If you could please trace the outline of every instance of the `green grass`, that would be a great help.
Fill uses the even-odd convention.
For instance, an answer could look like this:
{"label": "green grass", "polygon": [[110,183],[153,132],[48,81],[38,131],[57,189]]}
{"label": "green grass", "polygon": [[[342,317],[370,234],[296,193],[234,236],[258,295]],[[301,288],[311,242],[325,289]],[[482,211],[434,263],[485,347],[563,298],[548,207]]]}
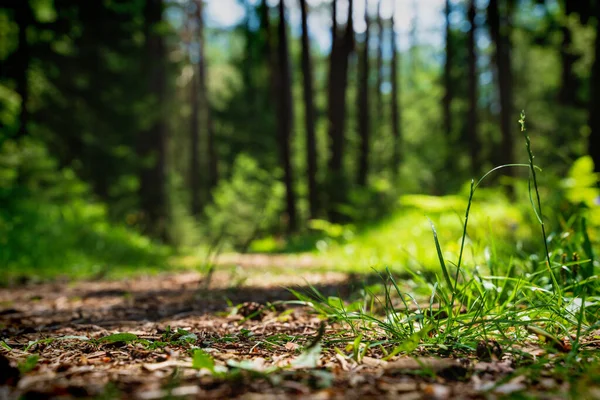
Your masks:
{"label": "green grass", "polygon": [[[599,328],[600,290],[594,241],[590,238],[585,207],[575,207],[567,217],[553,215],[552,221],[561,221],[561,231],[547,232],[547,221],[530,141],[526,134],[523,114],[521,122],[528,154],[528,163],[523,165],[529,169],[526,197],[532,219],[524,215],[518,201],[510,204],[504,199],[484,196],[481,203],[478,188],[485,180],[473,181],[465,198],[404,197],[402,202],[413,207],[371,231],[366,231],[326,250],[337,257],[351,256],[360,265],[367,258],[374,266],[389,263],[405,273],[400,280],[390,267],[380,272],[380,283],[368,286],[350,300],[324,296],[312,287],[306,292],[293,291],[297,298],[332,323],[339,323],[343,340],[349,343],[357,341],[368,349],[378,349],[388,356],[412,353],[416,351],[448,356],[476,355],[478,346],[485,346],[493,339],[524,368],[517,373],[531,375],[542,369],[561,378],[576,379],[584,377],[586,371],[597,369],[600,361],[597,352],[586,347],[582,339],[594,335]],[[545,355],[536,361],[523,349],[526,345],[545,349]],[[465,212],[461,225],[450,219],[460,205]],[[418,212],[421,208],[430,214],[430,223]],[[537,247],[531,238],[539,238]],[[528,246],[517,245],[519,239]]]}

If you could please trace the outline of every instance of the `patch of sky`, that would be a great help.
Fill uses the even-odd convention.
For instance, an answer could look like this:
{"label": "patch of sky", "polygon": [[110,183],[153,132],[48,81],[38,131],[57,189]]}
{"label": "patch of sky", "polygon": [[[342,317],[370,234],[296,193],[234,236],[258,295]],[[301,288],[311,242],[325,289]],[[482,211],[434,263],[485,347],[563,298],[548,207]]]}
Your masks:
{"label": "patch of sky", "polygon": [[[444,0],[382,0],[381,9],[381,15],[383,19],[389,19],[395,8],[395,27],[399,34],[399,47],[402,52],[410,46],[406,37],[413,22],[418,21],[417,38],[418,44],[431,45],[437,47],[443,47],[443,33],[444,23],[443,12]],[[308,25],[311,37],[316,43],[316,50],[325,53],[329,52],[331,44],[331,29],[330,18],[331,0],[307,0],[310,10]],[[237,0],[209,0],[207,4],[207,26],[213,28],[230,28],[240,23],[245,17],[246,12],[241,1]],[[292,35],[297,37],[300,33],[300,12],[297,0],[285,0],[288,12],[288,21],[291,27]],[[364,12],[365,2],[355,0],[353,20],[356,32],[360,34],[365,30]],[[348,9],[346,1],[339,1],[338,20],[340,24],[344,24],[347,16]],[[367,5],[372,16],[376,13],[378,0],[367,0]],[[173,13],[168,18],[176,24],[175,18],[183,18],[183,13]],[[273,8],[278,4],[277,0],[270,0],[266,3]],[[259,0],[249,0],[249,4],[253,6],[257,5]],[[171,0],[175,3],[181,3],[185,0]]]}

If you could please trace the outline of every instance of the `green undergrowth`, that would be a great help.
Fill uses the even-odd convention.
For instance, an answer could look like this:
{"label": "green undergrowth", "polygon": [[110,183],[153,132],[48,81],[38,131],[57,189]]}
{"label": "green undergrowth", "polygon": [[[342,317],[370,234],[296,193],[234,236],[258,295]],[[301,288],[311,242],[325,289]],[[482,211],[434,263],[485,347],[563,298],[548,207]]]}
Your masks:
{"label": "green undergrowth", "polygon": [[61,276],[72,278],[117,275],[141,270],[164,269],[171,250],[152,241],[125,224],[111,221],[106,206],[93,197],[88,186],[70,168],[60,168],[44,146],[32,139],[24,139],[20,141],[5,140],[0,142],[0,275],[0,284],[6,285],[16,281],[49,279]]}
{"label": "green undergrowth", "polygon": [[[534,165],[529,137],[524,133],[529,158],[524,164],[496,168],[516,167],[529,169],[526,193],[516,190],[515,198],[524,195],[529,207],[529,216],[522,214],[517,200],[508,205],[506,199],[479,190],[488,174],[478,181],[472,182],[467,196],[438,199],[426,197],[410,197],[403,199],[413,207],[403,217],[415,223],[401,227],[390,222],[376,232],[386,232],[381,238],[367,231],[362,238],[350,238],[344,246],[354,243],[370,243],[376,248],[401,246],[404,238],[421,243],[412,249],[412,255],[422,267],[436,260],[437,268],[422,269],[404,268],[401,279],[389,268],[378,270],[379,282],[366,286],[351,298],[326,297],[313,287],[305,291],[291,290],[301,303],[307,305],[329,322],[339,324],[341,340],[363,346],[361,352],[378,349],[388,358],[396,355],[428,352],[438,355],[455,357],[476,355],[481,359],[501,358],[503,353],[508,354],[531,375],[537,370],[554,372],[574,378],[583,376],[584,370],[597,368],[599,359],[593,342],[600,331],[600,284],[598,280],[598,227],[596,223],[598,191],[595,186],[597,178],[587,165],[578,180],[582,192],[562,194],[560,201],[540,185],[540,169]],[[448,212],[450,203],[453,210],[462,207],[461,217]],[[427,210],[430,220],[425,220],[416,210]],[[385,256],[395,258],[404,252],[389,251]],[[542,350],[540,358],[531,354],[532,349]],[[354,257],[359,258],[362,253],[356,245]],[[373,265],[381,262],[382,258],[373,260]],[[577,184],[570,182],[571,191]],[[459,217],[463,224],[455,224]]]}

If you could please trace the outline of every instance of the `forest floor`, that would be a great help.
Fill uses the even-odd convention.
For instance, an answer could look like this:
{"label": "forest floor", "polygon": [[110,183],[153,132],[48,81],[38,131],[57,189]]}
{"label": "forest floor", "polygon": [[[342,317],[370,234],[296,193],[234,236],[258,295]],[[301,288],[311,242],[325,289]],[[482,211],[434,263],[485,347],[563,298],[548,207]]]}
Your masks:
{"label": "forest floor", "polygon": [[[293,287],[300,291],[315,288],[325,295],[345,298],[364,285],[365,276],[326,271],[311,267],[308,261],[302,269],[266,268],[257,262],[245,267],[220,268],[214,273],[209,290],[203,289],[202,275],[192,272],[114,280],[42,283],[0,289],[0,399],[24,399],[81,397],[102,399],[119,398],[154,399],[165,398],[354,398],[399,397],[404,399],[487,398],[518,396],[548,398],[571,397],[574,382],[552,371],[551,363],[538,368],[534,374],[521,374],[513,351],[487,360],[475,350],[443,353],[420,346],[409,357],[386,354],[385,346],[360,347],[338,323],[328,323],[310,307],[301,304],[287,288]],[[531,358],[553,357],[546,347],[533,340],[519,344],[521,354],[529,354]],[[581,382],[592,397],[600,398],[600,385],[591,381]],[[591,337],[586,346],[597,346]]]}

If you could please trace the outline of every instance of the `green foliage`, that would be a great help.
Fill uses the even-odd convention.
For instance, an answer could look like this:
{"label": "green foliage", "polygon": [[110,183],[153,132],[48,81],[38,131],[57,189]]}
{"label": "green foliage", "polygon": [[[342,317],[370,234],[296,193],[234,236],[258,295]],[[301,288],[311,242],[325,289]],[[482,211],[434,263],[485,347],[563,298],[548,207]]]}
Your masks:
{"label": "green foliage", "polygon": [[597,186],[600,174],[594,172],[594,164],[591,156],[585,156],[576,160],[571,167],[566,178],[562,182],[561,188],[565,191],[566,198],[573,204],[582,204],[588,207],[597,206],[598,198],[600,195],[600,190]]}
{"label": "green foliage", "polygon": [[38,366],[39,356],[37,355],[28,355],[24,362],[19,363],[18,367],[21,374],[24,374],[29,372],[36,368],[37,364]]}
{"label": "green foliage", "polygon": [[215,362],[211,356],[201,349],[197,349],[193,351],[192,362],[192,367],[199,370],[201,369],[205,369],[214,374],[215,372]]}
{"label": "green foliage", "polygon": [[[500,341],[503,348],[518,355],[513,346],[534,334],[543,340],[549,351],[567,353],[564,362],[573,368],[580,350],[581,338],[595,331],[600,323],[598,317],[600,286],[597,280],[597,265],[585,218],[576,213],[568,224],[564,225],[568,230],[547,235],[542,205],[542,197],[529,136],[525,134],[530,174],[527,190],[530,212],[536,217],[528,224],[541,227],[542,238],[535,254],[519,252],[499,258],[493,241],[488,255],[486,269],[462,259],[467,237],[472,235],[470,220],[475,191],[489,173],[470,186],[460,244],[457,250],[456,274],[452,277],[436,229],[431,222],[435,248],[439,263],[437,271],[431,276],[409,271],[412,279],[400,286],[388,268],[381,276],[383,290],[374,291],[372,286],[365,288],[361,298],[348,304],[339,299],[326,298],[312,286],[306,294],[292,291],[301,301],[329,319],[345,324],[347,336],[368,346],[388,345],[392,354],[411,353],[420,345],[441,352],[472,352],[490,338]],[[565,196],[579,200],[588,196],[595,201],[598,192],[587,190],[595,186],[597,180],[589,161],[584,159],[575,164],[567,181],[570,189],[581,188],[581,192]],[[430,300],[428,310],[421,299],[428,295]],[[416,303],[416,310],[409,308],[409,303]],[[524,113],[520,120],[524,132]],[[435,301],[439,305],[437,310],[432,309]],[[428,208],[444,209],[440,205]]]}
{"label": "green foliage", "polygon": [[256,161],[247,155],[241,154],[237,158],[234,164],[231,178],[221,181],[213,193],[214,203],[208,207],[206,212],[208,219],[208,235],[213,240],[224,240],[239,250],[246,250],[252,241],[259,235],[273,231],[280,225],[279,217],[283,204],[284,189],[282,184],[278,181],[272,172],[262,169]]}
{"label": "green foliage", "polygon": [[341,207],[341,212],[349,217],[352,222],[359,223],[368,223],[372,221],[381,219],[388,215],[397,206],[398,194],[388,179],[378,178],[380,179],[373,179],[373,183],[365,188],[357,187],[351,190],[348,197],[348,205]]}
{"label": "green foliage", "polygon": [[115,333],[117,334],[113,334],[99,338],[98,341],[102,343],[116,343],[120,342],[127,343],[132,342],[138,339],[137,335],[130,333]]}
{"label": "green foliage", "polygon": [[[386,218],[368,224],[347,228],[353,233],[344,240],[336,240],[326,237],[316,242],[316,249],[333,264],[345,268],[358,268],[363,270],[373,266],[389,266],[396,270],[439,270],[438,255],[432,247],[431,227],[427,217],[435,224],[444,258],[451,264],[458,262],[454,256],[459,253],[462,228],[461,209],[466,208],[467,202],[464,196],[451,195],[447,196],[411,195],[403,195],[399,201],[400,207]],[[510,256],[517,248],[531,244],[532,229],[526,217],[528,210],[518,204],[509,202],[504,193],[498,189],[478,189],[479,202],[471,209],[469,234],[467,240],[466,263],[474,265],[486,262],[484,254],[492,249],[488,241],[491,235],[495,240],[493,250],[499,254]]]}
{"label": "green foliage", "polygon": [[0,254],[0,263],[6,272],[1,279],[7,279],[10,275],[28,273],[43,275],[59,273],[73,275],[99,273],[108,265],[114,266],[147,264],[156,265],[168,255],[165,249],[155,245],[149,240],[124,227],[108,222],[105,206],[93,201],[87,185],[80,180],[71,169],[58,167],[57,163],[48,153],[44,145],[32,139],[25,139],[20,141],[4,140],[0,145],[0,201],[2,205],[0,212],[0,244],[3,250]]}

